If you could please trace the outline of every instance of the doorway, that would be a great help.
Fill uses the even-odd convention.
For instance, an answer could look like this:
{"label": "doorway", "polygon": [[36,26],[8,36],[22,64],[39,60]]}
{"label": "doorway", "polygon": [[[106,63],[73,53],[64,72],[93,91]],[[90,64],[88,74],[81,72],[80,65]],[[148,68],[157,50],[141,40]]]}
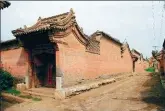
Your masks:
{"label": "doorway", "polygon": [[55,68],[56,70],[55,59],[55,54],[45,53],[40,53],[42,54],[38,54],[34,56],[34,69],[36,73],[36,76],[38,80],[37,87],[49,87],[53,88],[56,87],[56,72]]}

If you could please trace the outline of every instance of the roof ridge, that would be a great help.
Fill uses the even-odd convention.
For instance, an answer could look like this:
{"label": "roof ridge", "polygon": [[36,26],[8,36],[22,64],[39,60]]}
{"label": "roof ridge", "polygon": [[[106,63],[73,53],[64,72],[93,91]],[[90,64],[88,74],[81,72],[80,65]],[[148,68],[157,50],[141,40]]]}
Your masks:
{"label": "roof ridge", "polygon": [[119,39],[116,38],[111,36],[111,35],[103,31],[102,32],[110,37],[115,40],[121,43],[122,44]]}
{"label": "roof ridge", "polygon": [[61,14],[60,14],[49,17],[46,17],[42,19],[41,17],[41,21],[42,21],[54,18],[65,15],[66,15],[70,12],[66,12]]}
{"label": "roof ridge", "polygon": [[[64,24],[63,20],[64,22],[63,18],[59,18],[57,17],[62,17],[60,16],[64,17],[66,23],[67,20],[68,22],[68,17],[69,15],[74,13],[72,9],[71,8],[70,12],[68,12],[64,13],[49,17],[41,19],[41,17],[39,17],[38,21],[33,25],[29,27],[25,27],[22,29],[23,28],[19,29],[21,28],[12,31],[13,34],[15,35],[19,34],[17,35],[21,34],[20,35],[24,33],[30,33],[37,30],[46,30],[50,29],[50,23],[49,22],[55,21],[53,22],[57,21],[57,23],[55,23],[56,25],[62,23],[62,26]],[[20,32],[21,30],[23,32]],[[18,30],[19,32],[17,32]],[[59,19],[61,20],[58,20]]]}
{"label": "roof ridge", "polygon": [[136,52],[140,55],[143,53],[141,53],[135,49],[134,48],[131,50]]}

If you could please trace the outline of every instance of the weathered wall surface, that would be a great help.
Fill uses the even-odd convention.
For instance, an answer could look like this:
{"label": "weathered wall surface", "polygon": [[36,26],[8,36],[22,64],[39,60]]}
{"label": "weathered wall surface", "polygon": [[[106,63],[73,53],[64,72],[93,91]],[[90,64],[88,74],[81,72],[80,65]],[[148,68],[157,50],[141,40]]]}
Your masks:
{"label": "weathered wall surface", "polygon": [[149,62],[145,61],[144,62],[144,69],[147,69],[149,66]]}
{"label": "weathered wall surface", "polygon": [[[113,41],[104,37],[101,37],[100,44],[100,54],[97,54],[86,52],[86,47],[79,42],[79,41],[73,33],[72,33],[67,36],[68,37],[60,38],[62,41],[67,43],[67,45],[58,43],[57,46],[58,44],[59,51],[56,51],[56,67],[57,67],[61,70],[64,75],[63,76],[63,86],[67,86],[68,83],[74,83],[79,81],[83,79],[93,79],[102,75],[108,75],[122,73],[128,73],[133,71],[133,63],[130,51],[127,45],[125,45],[125,49],[123,53],[121,55],[121,48],[120,44],[116,43]],[[9,72],[15,76],[25,76],[27,72],[27,62],[24,50],[22,48],[18,48],[18,49],[9,50],[1,52],[1,58],[4,68],[8,70]],[[135,70],[136,72],[140,72],[144,71],[145,63],[140,61],[140,62],[137,61],[135,65]]]}
{"label": "weathered wall surface", "polygon": [[57,60],[60,68],[62,71],[64,75],[63,78],[63,86],[67,86],[68,83],[72,83],[77,81],[77,82],[82,79],[92,79],[102,75],[106,75],[115,74],[119,73],[132,72],[132,59],[129,51],[126,47],[126,49],[123,54],[123,57],[121,57],[121,50],[120,45],[115,43],[111,40],[107,40],[106,38],[102,37],[100,43],[100,55],[91,53],[85,51],[85,46],[80,43],[77,39],[75,35],[71,33],[71,34],[64,38],[62,38],[63,41],[67,43],[68,43],[68,45],[58,44],[59,50],[57,53],[59,60]]}
{"label": "weathered wall surface", "polygon": [[140,72],[138,73],[145,72],[145,69],[148,68],[149,65],[148,64],[146,61],[141,60],[137,59],[139,60],[135,62],[135,72]]}
{"label": "weathered wall surface", "polygon": [[126,44],[125,49],[125,50],[123,54],[122,53],[123,56],[121,60],[120,68],[122,69],[122,72],[133,72],[133,59],[132,59],[130,50]]}
{"label": "weathered wall surface", "polygon": [[141,56],[136,53],[132,52],[134,56],[135,54],[138,58],[138,59],[135,63],[135,72],[142,73],[140,72],[145,72],[145,69],[149,67],[149,64],[146,60],[145,62],[142,57],[139,57]]}
{"label": "weathered wall surface", "polygon": [[[128,72],[132,72],[132,59],[130,54],[127,48],[125,50],[123,54],[121,54],[121,46],[118,44],[114,43],[114,41],[106,39],[107,38],[102,37],[100,45],[101,56],[100,60],[101,58],[101,66],[100,66],[102,71],[99,73],[106,74],[114,74]],[[120,56],[122,55],[123,57]]]}
{"label": "weathered wall surface", "polygon": [[110,40],[106,39],[108,38],[102,37],[100,41],[100,56],[101,54],[100,61],[101,59],[100,66],[100,70],[102,70],[102,74],[109,74],[121,72],[119,71],[120,67],[121,66],[117,67],[115,66],[118,66],[121,62],[121,55],[120,46],[117,44],[112,42],[114,41]]}
{"label": "weathered wall surface", "polygon": [[76,38],[73,34],[72,32],[71,34],[70,34],[66,37],[59,39],[61,40],[67,43],[68,43],[68,45],[60,44],[58,44],[59,50],[56,54],[57,55],[56,59],[57,57],[57,67],[60,67],[60,69],[63,73],[64,74],[63,77],[63,84],[68,84],[66,83],[71,82],[75,81],[74,82],[80,79],[81,78],[83,78],[83,74],[84,74],[86,68],[84,67],[86,67],[85,48]]}
{"label": "weathered wall surface", "polygon": [[22,48],[19,48],[10,50],[2,51],[1,50],[1,55],[2,67],[9,72],[14,76],[20,76],[24,77],[26,75],[27,71],[27,62],[25,56],[24,50]]}

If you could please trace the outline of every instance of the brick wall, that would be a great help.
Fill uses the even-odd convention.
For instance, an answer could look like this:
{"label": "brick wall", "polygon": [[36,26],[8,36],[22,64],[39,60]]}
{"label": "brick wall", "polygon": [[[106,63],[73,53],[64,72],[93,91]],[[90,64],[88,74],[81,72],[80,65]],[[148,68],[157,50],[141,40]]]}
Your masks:
{"label": "brick wall", "polygon": [[139,54],[132,52],[132,54],[138,57],[138,59],[135,63],[135,72],[142,73],[140,72],[145,72],[145,69],[149,67],[149,63],[147,61],[143,60],[142,56],[141,58]]}
{"label": "brick wall", "polygon": [[71,34],[64,38],[61,38],[62,41],[63,39],[63,41],[68,43],[68,45],[60,44],[58,44],[59,50],[58,52],[57,50],[56,56],[57,56],[56,58],[58,62],[57,63],[57,67],[60,67],[60,69],[64,74],[63,80],[64,84],[68,84],[66,83],[74,81],[81,79],[79,78],[84,78],[83,75],[85,72],[85,68],[87,64],[85,58],[86,60],[85,53],[85,46],[80,43],[75,37],[73,34]]}
{"label": "brick wall", "polygon": [[[101,37],[100,44],[100,54],[95,54],[87,52],[86,51],[86,47],[79,42],[79,41],[73,33],[72,33],[67,36],[68,37],[61,38],[59,39],[63,41],[64,42],[68,43],[68,45],[64,44],[58,44],[59,51],[56,51],[56,67],[59,67],[60,69],[63,73],[64,74],[63,79],[63,85],[65,86],[69,83],[74,83],[81,80],[82,79],[92,79],[102,75],[108,75],[122,73],[128,73],[133,71],[133,62],[132,60],[130,51],[128,46],[127,45],[123,46],[125,47],[124,53],[122,53],[122,58],[121,55],[121,44],[116,43],[113,41],[105,37]],[[27,62],[25,54],[26,54],[22,48],[17,48],[19,49],[15,49],[4,51],[2,51],[1,56],[2,61],[4,68],[8,70],[10,72],[15,76],[25,76],[27,72]],[[144,63],[142,63],[136,62],[135,67],[135,71],[140,72],[144,70]]]}
{"label": "brick wall", "polygon": [[140,72],[138,73],[143,72],[145,72],[145,69],[148,68],[149,65],[148,64],[146,61],[140,60],[138,59],[135,63],[135,72]]}
{"label": "brick wall", "polygon": [[[122,70],[120,71],[125,72],[133,72],[133,59],[132,59],[130,50],[128,46],[126,44],[125,49],[125,50],[123,54],[123,59],[122,57],[120,67]],[[117,66],[116,65],[116,67],[117,67]]]}
{"label": "brick wall", "polygon": [[128,48],[126,48],[123,54],[123,57],[121,57],[121,50],[120,45],[115,43],[111,40],[105,39],[107,38],[102,37],[100,43],[100,55],[91,53],[85,51],[85,46],[80,43],[72,33],[66,37],[62,39],[63,41],[68,43],[68,45],[66,45],[58,44],[59,50],[57,59],[58,58],[59,58],[60,68],[63,72],[64,74],[63,81],[63,85],[65,86],[69,83],[75,82],[80,80],[83,79],[92,79],[102,75],[116,74],[119,73],[132,72],[133,68],[132,70],[132,60],[131,55]]}
{"label": "brick wall", "polygon": [[3,51],[1,51],[1,55],[2,67],[9,72],[14,76],[20,76],[24,77],[26,75],[27,71],[27,63],[25,57],[25,53],[23,49],[22,48],[18,48],[16,49],[9,50]]}

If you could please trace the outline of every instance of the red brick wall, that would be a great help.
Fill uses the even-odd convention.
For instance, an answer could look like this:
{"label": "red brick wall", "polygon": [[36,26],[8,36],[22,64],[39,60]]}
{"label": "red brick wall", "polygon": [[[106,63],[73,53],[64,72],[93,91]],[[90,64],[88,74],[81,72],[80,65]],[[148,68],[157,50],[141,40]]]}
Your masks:
{"label": "red brick wall", "polygon": [[[123,57],[121,57],[121,49],[120,45],[115,43],[111,40],[108,39],[104,37],[101,38],[100,43],[100,55],[87,52],[86,53],[85,46],[81,44],[73,33],[72,33],[66,37],[59,39],[65,42],[69,45],[59,44],[58,43],[59,51],[56,52],[56,61],[57,67],[59,67],[63,73],[64,74],[63,79],[63,84],[64,86],[68,84],[68,82],[74,82],[78,81],[82,79],[90,79],[95,78],[101,75],[107,75],[112,74],[123,73],[132,72],[133,70],[133,64],[130,52],[127,46],[125,46],[125,50],[123,54],[122,53]],[[2,63],[4,64],[4,68],[8,70],[10,72],[15,76],[25,76],[27,72],[27,61],[25,58],[25,54],[24,49],[20,48],[18,49],[9,50],[5,51],[2,51],[1,55]],[[137,61],[135,71],[142,71],[144,65],[139,65]],[[20,67],[19,63],[24,63]]]}
{"label": "red brick wall", "polygon": [[68,84],[68,82],[74,82],[84,78],[87,79],[95,78],[101,75],[110,74],[114,74],[128,72],[132,72],[132,59],[129,51],[127,47],[125,51],[123,54],[123,58],[121,58],[121,49],[119,45],[114,43],[110,40],[105,39],[107,38],[102,37],[100,43],[100,55],[87,52],[85,52],[85,46],[80,43],[72,33],[66,37],[62,39],[63,41],[68,43],[68,45],[66,45],[58,44],[59,50],[58,55],[60,67],[64,74],[63,83],[64,86]]}
{"label": "red brick wall", "polygon": [[117,73],[132,72],[132,60],[131,56],[127,47],[125,46],[126,48],[123,54],[122,53],[123,57],[121,57],[121,47],[117,44],[110,40],[105,39],[107,38],[102,37],[100,43],[101,41],[100,45],[101,57],[100,56],[101,61],[101,65],[100,65],[102,72],[101,70],[100,74],[112,74]]}
{"label": "red brick wall", "polygon": [[63,41],[68,43],[68,45],[60,44],[58,44],[59,50],[56,54],[56,58],[58,62],[57,66],[59,66],[61,70],[64,74],[64,79],[63,77],[64,84],[72,81],[76,82],[74,81],[81,79],[79,78],[83,78],[83,74],[85,73],[85,68],[87,64],[85,58],[86,60],[85,53],[85,46],[80,43],[75,37],[73,34],[71,34],[64,38],[61,38]]}
{"label": "red brick wall", "polygon": [[148,62],[143,60],[143,59],[142,57],[140,61],[140,55],[136,53],[132,52],[132,53],[138,57],[138,59],[135,63],[135,72],[142,73],[140,72],[145,72],[145,69],[149,67],[149,63]]}
{"label": "red brick wall", "polygon": [[142,60],[141,61],[138,59],[139,60],[135,62],[135,72],[139,72],[140,73],[141,72],[145,72],[145,69],[149,67],[147,66],[149,66],[147,62]]}
{"label": "red brick wall", "polygon": [[[133,58],[132,60],[130,49],[129,50],[128,46],[125,46],[126,49],[125,50],[123,54],[123,58],[121,60],[120,67],[122,72],[133,72]],[[116,67],[117,67],[117,66],[116,65]]]}
{"label": "red brick wall", "polygon": [[22,48],[18,48],[18,49],[7,50],[5,51],[1,51],[1,58],[2,64],[4,68],[5,69],[9,72],[14,76],[20,76],[24,77],[27,72],[27,62],[26,62],[24,50]]}

